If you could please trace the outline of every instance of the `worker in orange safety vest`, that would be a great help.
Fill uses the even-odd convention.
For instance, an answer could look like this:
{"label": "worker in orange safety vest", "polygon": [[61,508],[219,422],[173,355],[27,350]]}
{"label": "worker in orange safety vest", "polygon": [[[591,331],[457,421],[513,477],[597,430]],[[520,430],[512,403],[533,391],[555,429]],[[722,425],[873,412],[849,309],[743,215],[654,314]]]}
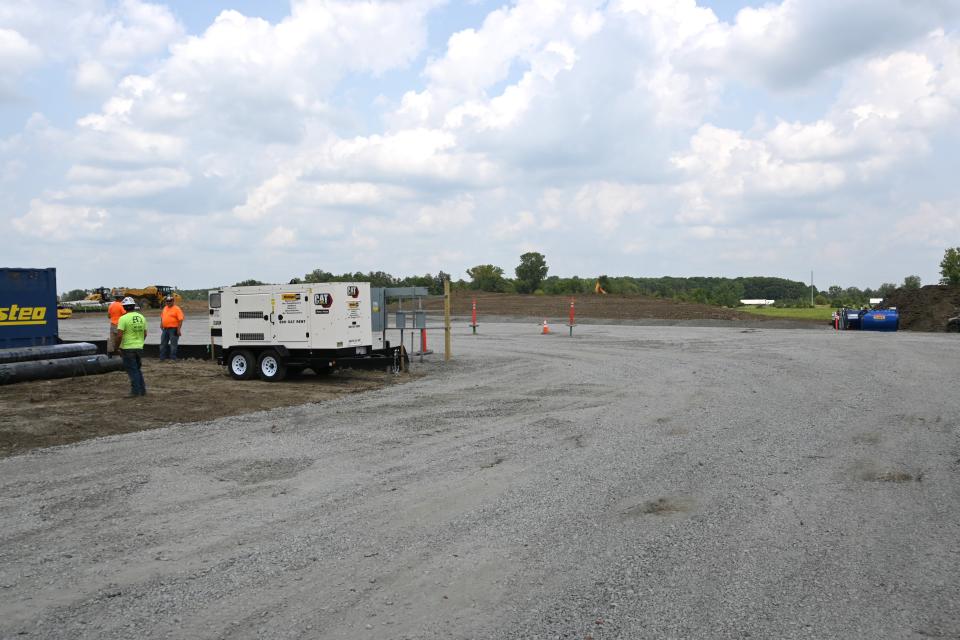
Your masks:
{"label": "worker in orange safety vest", "polygon": [[176,361],[178,342],[182,332],[182,326],[184,319],[184,314],[181,308],[175,304],[174,297],[168,295],[165,299],[163,308],[161,312],[161,340],[159,357],[160,361],[169,360]]}
{"label": "worker in orange safety vest", "polygon": [[110,329],[107,348],[107,353],[112,354],[118,349],[119,345],[117,338],[117,328],[119,320],[126,312],[121,302],[124,296],[118,293],[114,293],[114,300],[109,306],[107,311],[110,321]]}

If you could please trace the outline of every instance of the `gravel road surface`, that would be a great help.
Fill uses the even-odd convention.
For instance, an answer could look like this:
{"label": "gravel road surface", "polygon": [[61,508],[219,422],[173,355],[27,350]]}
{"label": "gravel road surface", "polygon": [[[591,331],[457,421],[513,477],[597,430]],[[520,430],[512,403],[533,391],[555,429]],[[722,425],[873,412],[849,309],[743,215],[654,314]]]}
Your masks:
{"label": "gravel road surface", "polygon": [[0,637],[79,638],[760,638],[960,638],[960,409],[956,389],[960,341],[955,335],[677,327],[581,326],[574,337],[538,335],[537,325],[485,324],[475,338],[457,329],[454,360],[416,365],[426,376],[406,384],[332,401],[95,440],[0,460]]}

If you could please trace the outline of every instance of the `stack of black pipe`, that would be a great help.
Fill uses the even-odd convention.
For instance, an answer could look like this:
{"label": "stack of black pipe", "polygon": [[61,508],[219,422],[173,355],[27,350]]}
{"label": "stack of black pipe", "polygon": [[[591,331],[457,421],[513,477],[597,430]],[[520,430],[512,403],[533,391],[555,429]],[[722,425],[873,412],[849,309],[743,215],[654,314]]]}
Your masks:
{"label": "stack of black pipe", "polygon": [[122,360],[118,357],[111,358],[105,355],[98,355],[96,345],[89,343],[70,343],[53,345],[4,349],[0,349],[0,385],[33,380],[59,378],[100,374],[122,369]]}

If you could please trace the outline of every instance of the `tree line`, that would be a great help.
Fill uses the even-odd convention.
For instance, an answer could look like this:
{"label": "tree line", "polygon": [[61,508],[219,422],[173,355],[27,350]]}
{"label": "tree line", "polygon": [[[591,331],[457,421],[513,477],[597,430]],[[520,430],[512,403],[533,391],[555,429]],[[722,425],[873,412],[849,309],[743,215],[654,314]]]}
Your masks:
{"label": "tree line", "polygon": [[[644,277],[599,275],[594,277],[570,277],[548,276],[549,268],[544,255],[538,252],[528,252],[521,255],[512,278],[506,276],[503,268],[490,264],[477,265],[466,270],[467,280],[462,278],[455,280],[445,272],[415,276],[398,277],[382,271],[359,272],[336,274],[318,268],[300,277],[293,277],[288,283],[353,282],[368,282],[374,287],[424,287],[433,295],[442,294],[444,280],[450,279],[452,289],[490,292],[547,295],[577,295],[599,293],[618,295],[637,295],[733,307],[739,305],[741,299],[771,299],[776,301],[775,306],[810,306],[812,297],[815,305],[860,306],[868,304],[870,298],[884,298],[897,288],[916,289],[921,286],[921,278],[915,275],[906,276],[902,284],[884,283],[877,289],[833,286],[820,290],[804,282],[781,278],[760,276],[731,278],[717,277]],[[960,285],[960,247],[947,248],[940,264],[942,278],[939,284]],[[177,290],[186,300],[206,300],[208,289]],[[80,289],[64,293],[63,300],[82,299],[88,292]],[[269,284],[253,278],[235,283],[235,287]]]}

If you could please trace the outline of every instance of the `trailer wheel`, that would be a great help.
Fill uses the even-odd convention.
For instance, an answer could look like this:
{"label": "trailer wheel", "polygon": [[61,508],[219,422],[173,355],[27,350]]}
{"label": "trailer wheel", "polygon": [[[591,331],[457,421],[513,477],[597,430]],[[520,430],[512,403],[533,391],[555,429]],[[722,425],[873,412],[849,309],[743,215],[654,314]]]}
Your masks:
{"label": "trailer wheel", "polygon": [[237,380],[247,380],[253,377],[255,370],[255,359],[251,352],[243,350],[233,352],[230,356],[228,363],[228,367],[231,377]]}
{"label": "trailer wheel", "polygon": [[283,380],[286,376],[286,365],[278,354],[273,350],[267,350],[262,353],[259,359],[258,368],[259,375],[262,380],[272,382]]}

